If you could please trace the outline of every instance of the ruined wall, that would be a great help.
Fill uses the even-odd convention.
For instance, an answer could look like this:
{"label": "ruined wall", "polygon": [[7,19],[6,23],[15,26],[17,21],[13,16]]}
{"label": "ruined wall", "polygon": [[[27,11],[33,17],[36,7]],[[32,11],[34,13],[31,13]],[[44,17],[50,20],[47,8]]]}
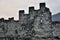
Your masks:
{"label": "ruined wall", "polygon": [[[51,14],[48,8],[46,8],[45,3],[41,3],[40,5],[40,9],[37,11],[37,15],[35,15],[34,26],[33,24],[35,32],[35,34],[34,36],[38,37],[36,36],[41,37],[47,37],[51,36],[52,31],[51,33],[50,30],[51,32],[51,26],[52,28],[51,23],[52,23],[51,18]],[[35,13],[36,13],[36,12],[35,11]]]}
{"label": "ruined wall", "polygon": [[[2,19],[0,19],[0,27],[1,27],[0,31],[2,30],[3,31],[2,34],[5,34],[2,36],[7,37],[6,40],[9,40],[9,38],[8,37],[13,37],[14,38],[14,40],[20,39],[19,40],[52,40],[52,37],[53,37],[53,33],[52,33],[53,32],[52,29],[54,28],[52,26],[51,12],[50,11],[49,8],[46,7],[45,3],[41,3],[39,5],[40,6],[40,9],[37,10],[34,9],[33,5],[32,7],[29,7],[29,14],[24,14],[25,13],[24,10],[19,10],[19,20],[16,21],[16,20],[14,20],[13,16],[12,18],[9,18],[9,20],[4,20],[3,18]],[[1,25],[4,25],[4,26],[1,26]],[[1,33],[1,32],[0,32]],[[10,38],[11,39],[11,38]],[[55,40],[55,39],[54,40]]]}

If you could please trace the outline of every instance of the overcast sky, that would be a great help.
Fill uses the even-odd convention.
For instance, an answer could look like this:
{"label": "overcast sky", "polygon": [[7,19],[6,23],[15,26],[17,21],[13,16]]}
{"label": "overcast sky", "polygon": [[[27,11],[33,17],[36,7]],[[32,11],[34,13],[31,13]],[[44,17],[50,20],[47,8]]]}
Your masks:
{"label": "overcast sky", "polygon": [[51,9],[49,10],[53,13],[51,14],[55,14],[59,12],[60,12],[60,0],[0,0],[0,19],[2,17],[6,19],[8,19],[10,17],[14,17],[15,20],[19,19],[18,18],[18,10],[24,9],[26,14],[27,12],[28,14],[28,7],[30,6],[34,6],[36,8],[34,9],[39,9],[39,3],[44,2],[45,2],[47,7]]}

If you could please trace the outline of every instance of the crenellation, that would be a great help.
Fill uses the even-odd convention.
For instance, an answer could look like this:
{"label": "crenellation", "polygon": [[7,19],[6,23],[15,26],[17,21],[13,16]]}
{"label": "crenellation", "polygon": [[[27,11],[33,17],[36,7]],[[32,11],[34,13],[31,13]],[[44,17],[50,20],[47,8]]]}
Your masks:
{"label": "crenellation", "polygon": [[24,12],[26,11],[23,10],[19,10],[19,21],[21,17],[24,16]]}
{"label": "crenellation", "polygon": [[[14,20],[14,17],[8,18],[8,20],[6,20],[3,18],[0,19],[0,27],[1,27],[0,30],[4,31],[2,33],[0,32],[0,36],[2,34],[2,36],[4,35],[4,37],[2,37],[3,39],[2,40],[4,39],[4,40],[52,40],[53,36],[56,35],[56,34],[53,35],[54,32],[53,32],[53,27],[55,25],[55,23],[52,24],[52,19],[51,18],[53,17],[51,15],[50,9],[46,7],[46,4],[45,3],[41,3],[39,5],[40,6],[40,9],[36,10],[34,8],[33,6],[29,7],[29,13],[28,14],[25,14],[25,11],[24,10],[19,10],[19,20]],[[53,24],[54,24],[54,25]],[[53,25],[53,26],[52,25]],[[53,33],[52,32],[53,32]],[[57,34],[58,35],[58,34]]]}
{"label": "crenellation", "polygon": [[34,10],[34,6],[30,6],[32,7],[29,7],[29,12],[35,11]]}
{"label": "crenellation", "polygon": [[24,13],[24,10],[19,10],[19,13]]}
{"label": "crenellation", "polygon": [[8,19],[10,20],[14,20],[14,17],[10,18]]}
{"label": "crenellation", "polygon": [[9,21],[14,21],[14,17],[10,18],[9,17]]}
{"label": "crenellation", "polygon": [[19,21],[22,23],[27,23],[29,16],[29,14],[25,14],[24,10],[20,10],[19,13]]}
{"label": "crenellation", "polygon": [[46,6],[46,4],[44,3],[40,3],[39,7],[40,5],[40,9],[43,8],[47,7]]}
{"label": "crenellation", "polygon": [[4,18],[0,18],[0,21],[3,22],[4,22]]}

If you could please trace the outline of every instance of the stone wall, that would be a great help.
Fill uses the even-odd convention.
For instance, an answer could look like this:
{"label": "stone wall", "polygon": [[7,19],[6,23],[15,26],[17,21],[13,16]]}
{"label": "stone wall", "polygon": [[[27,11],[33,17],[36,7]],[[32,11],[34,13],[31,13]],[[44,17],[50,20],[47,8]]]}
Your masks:
{"label": "stone wall", "polygon": [[[1,37],[5,39],[6,40],[52,40],[53,38],[53,29],[52,24],[51,13],[49,9],[49,8],[46,7],[45,3],[40,3],[39,7],[40,5],[40,9],[36,10],[35,11],[34,7],[29,7],[29,14],[24,14],[24,10],[19,10],[19,20],[14,20],[13,16],[12,18],[9,18],[9,20],[4,20],[4,18],[1,18],[0,21],[0,33]],[[55,40],[55,39],[54,38],[54,40]]]}

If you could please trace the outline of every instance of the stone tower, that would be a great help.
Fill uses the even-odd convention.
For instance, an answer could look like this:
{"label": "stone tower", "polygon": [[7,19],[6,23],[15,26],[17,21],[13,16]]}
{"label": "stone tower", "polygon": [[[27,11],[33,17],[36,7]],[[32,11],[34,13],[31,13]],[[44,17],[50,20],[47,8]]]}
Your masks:
{"label": "stone tower", "polygon": [[[33,10],[33,7],[32,9],[33,11],[29,13],[31,13],[30,20],[31,20],[33,21],[32,28],[33,26],[32,31],[33,34],[32,34],[35,38],[34,40],[36,39],[37,40],[36,38],[38,38],[36,37],[40,38],[47,37],[45,38],[50,37],[52,37],[52,26],[51,22],[52,24],[51,13],[49,9],[49,8],[46,7],[45,3],[40,3],[40,9],[38,10]],[[32,20],[32,19],[33,19],[34,20]],[[39,39],[39,40],[40,40],[41,39]]]}
{"label": "stone tower", "polygon": [[[35,10],[33,6],[31,7],[29,7],[29,13],[27,14],[25,14],[24,10],[19,10],[19,20],[14,20],[14,17],[10,18],[7,20],[6,20],[3,18],[0,19],[0,40],[54,40],[57,38],[58,40],[58,36],[55,36],[57,37],[53,36],[56,35],[54,33],[56,32],[57,34],[58,35],[58,33],[60,31],[56,30],[55,29],[55,27],[53,30],[54,25],[56,27],[59,25],[59,21],[57,25],[56,25],[54,21],[53,23],[51,18],[51,16],[52,18],[50,10],[48,9],[50,8],[47,8],[45,3],[40,3],[39,6],[40,8],[37,10]],[[53,25],[52,27],[52,22],[53,24]],[[57,30],[58,29],[60,28],[57,28]],[[58,31],[57,33],[56,31]],[[53,39],[53,38],[54,38],[55,39]]]}
{"label": "stone tower", "polygon": [[[39,40],[40,40],[40,38],[44,37],[48,38],[46,37],[52,37],[52,26],[51,22],[52,24],[51,13],[49,9],[50,8],[47,8],[45,3],[41,3],[39,4],[40,8],[41,9],[35,10],[33,6],[31,7],[29,7],[29,14],[24,14],[24,10],[20,10],[19,13],[19,20],[20,24],[23,29],[21,29],[25,32],[26,30],[26,34],[24,38],[27,38],[25,37],[29,38],[28,37],[31,38],[31,40],[36,40],[34,39],[38,40],[36,39],[38,36]],[[23,38],[23,37],[22,36],[22,38]]]}

